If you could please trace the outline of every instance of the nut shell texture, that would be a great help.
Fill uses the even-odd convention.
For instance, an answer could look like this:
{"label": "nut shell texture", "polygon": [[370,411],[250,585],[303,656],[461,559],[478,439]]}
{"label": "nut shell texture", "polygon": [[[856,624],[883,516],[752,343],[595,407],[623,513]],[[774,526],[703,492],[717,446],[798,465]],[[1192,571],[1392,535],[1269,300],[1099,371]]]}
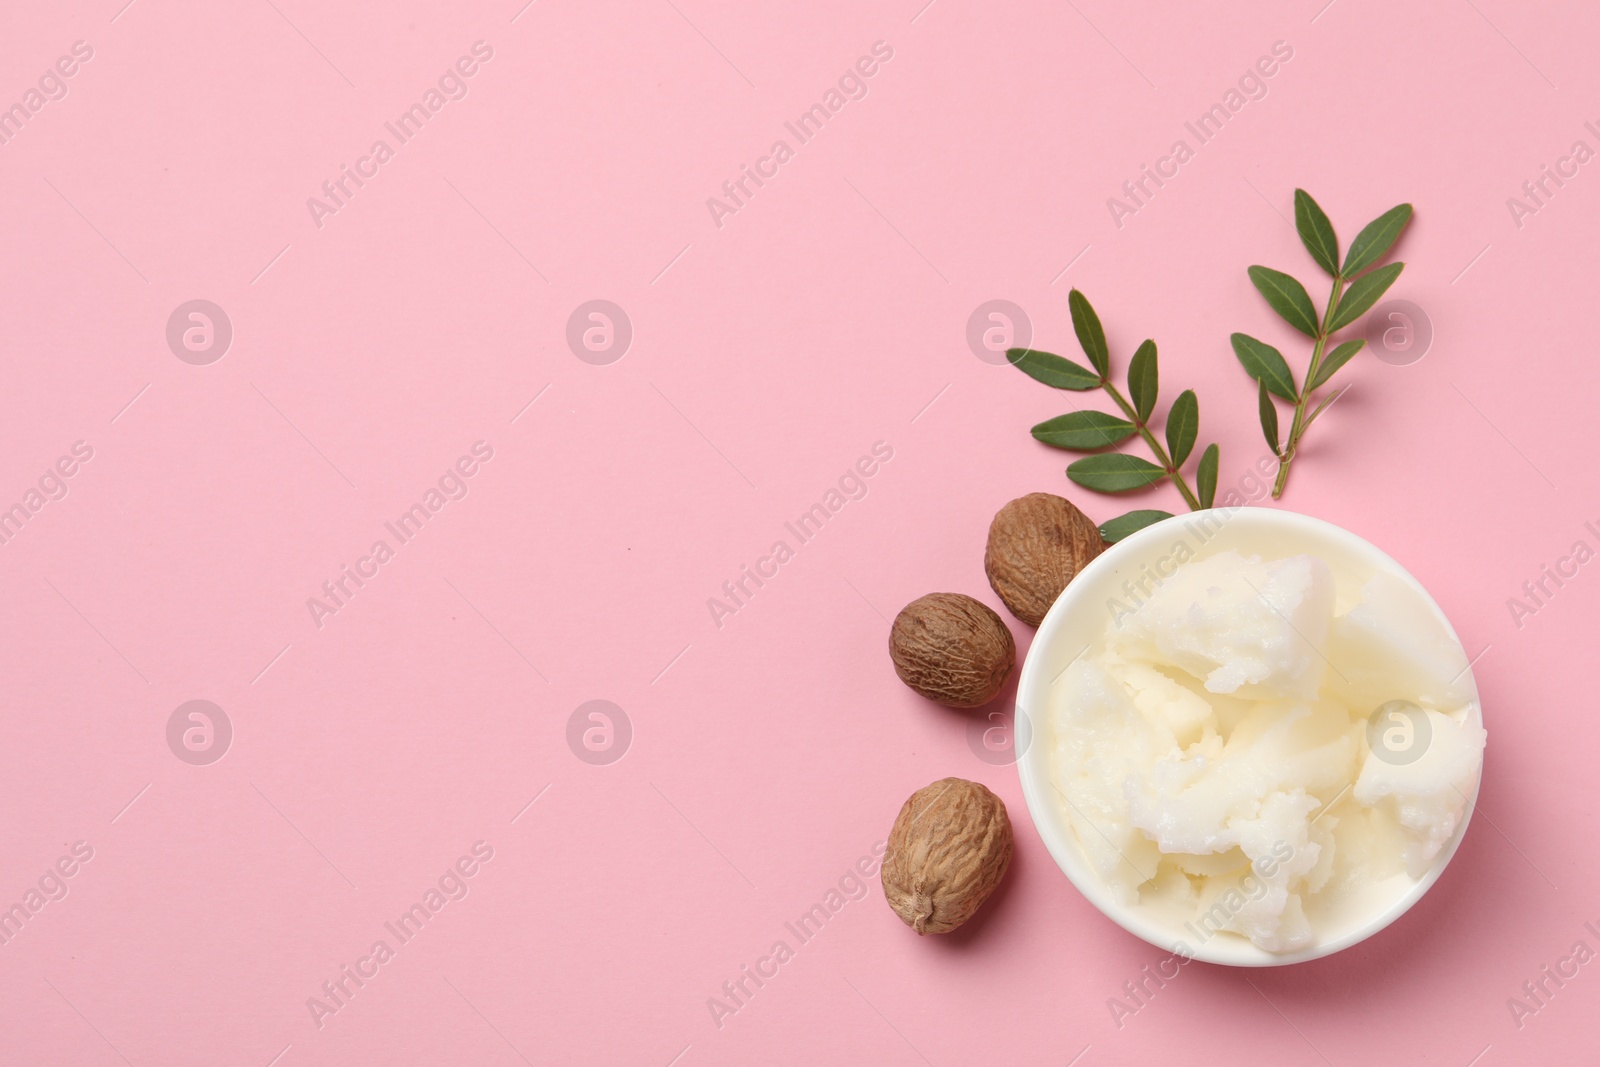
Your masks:
{"label": "nut shell texture", "polygon": [[986,605],[964,594],[934,593],[915,600],[901,611],[892,624],[888,648],[897,674],[904,683],[923,696],[951,707],[966,708],[983,706],[998,694],[1015,666],[1016,649],[1013,637],[1000,616]]}
{"label": "nut shell texture", "polygon": [[903,805],[889,835],[881,877],[886,900],[899,917],[919,934],[950,932],[966,922],[987,899],[1006,874],[1013,852],[1013,831],[1003,801],[983,785],[954,777],[940,780],[914,793]]}
{"label": "nut shell texture", "polygon": [[992,588],[1016,618],[1036,628],[1066,585],[1107,547],[1096,524],[1066,499],[1047,493],[1033,493],[1007,503],[994,517],[989,532],[985,556],[985,570]]}

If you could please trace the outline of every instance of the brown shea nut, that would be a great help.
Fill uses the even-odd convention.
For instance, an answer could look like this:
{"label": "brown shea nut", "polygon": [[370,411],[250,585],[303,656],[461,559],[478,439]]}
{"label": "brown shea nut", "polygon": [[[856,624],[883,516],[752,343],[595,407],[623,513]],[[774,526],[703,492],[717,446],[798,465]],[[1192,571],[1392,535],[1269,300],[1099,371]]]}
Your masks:
{"label": "brown shea nut", "polygon": [[993,590],[1018,619],[1036,628],[1067,584],[1091,561],[1107,547],[1095,523],[1064,498],[1046,493],[1033,493],[1011,501],[1001,508],[991,523],[985,555],[985,570]]}
{"label": "brown shea nut", "polygon": [[904,683],[924,697],[954,708],[974,708],[986,704],[998,694],[1015,665],[1015,640],[999,615],[986,605],[964,594],[932,593],[910,603],[894,618],[888,646],[897,675]]}
{"label": "brown shea nut", "polygon": [[1003,801],[983,785],[951,776],[915,792],[902,806],[889,835],[880,877],[887,901],[899,917],[919,934],[951,932],[970,918],[990,895],[1006,873],[1013,853],[1013,832]]}

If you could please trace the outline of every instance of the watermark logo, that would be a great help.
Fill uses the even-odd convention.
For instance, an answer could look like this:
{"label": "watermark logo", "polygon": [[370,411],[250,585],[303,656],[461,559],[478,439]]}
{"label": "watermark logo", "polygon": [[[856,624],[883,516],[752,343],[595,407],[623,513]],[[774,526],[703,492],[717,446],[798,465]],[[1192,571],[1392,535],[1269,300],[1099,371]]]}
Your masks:
{"label": "watermark logo", "polygon": [[577,358],[592,365],[608,365],[619,361],[627,353],[633,338],[633,329],[629,315],[618,305],[608,300],[596,299],[583,303],[573,311],[567,322],[566,337],[568,346]]}
{"label": "watermark logo", "polygon": [[394,143],[382,136],[374,140],[365,155],[357,157],[353,167],[341,162],[338,175],[322,184],[320,196],[309,197],[305,203],[312,222],[318,231],[324,227],[326,218],[340,213],[369,182],[377,178],[385,165],[395,157],[399,149],[416,137],[449,103],[464,99],[469,92],[469,80],[494,57],[494,48],[481,38],[472,44],[470,54],[462,54],[439,75],[435,84],[427,88],[419,98],[392,120],[384,122],[383,128]]}
{"label": "watermark logo", "polygon": [[594,766],[608,765],[621,760],[631,746],[634,731],[627,713],[618,705],[608,700],[594,699],[579,705],[569,717],[566,729],[567,746],[579,760]]}
{"label": "watermark logo", "polygon": [[869,482],[894,456],[893,446],[880,439],[872,444],[869,455],[862,455],[806,510],[783,524],[786,536],[773,542],[767,553],[755,559],[754,564],[743,564],[735,578],[723,582],[720,596],[709,597],[706,602],[711,620],[718,631],[724,627],[726,618],[736,615],[751,603],[755,593],[780,574],[783,566],[794,558],[799,549],[817,537],[825,525],[850,502],[864,499],[869,493]]}
{"label": "watermark logo", "polygon": [[306,604],[309,616],[316,629],[322,629],[326,618],[335,615],[350,604],[356,593],[382,572],[383,568],[395,558],[398,550],[414,540],[428,523],[450,503],[464,499],[470,493],[470,480],[494,458],[494,448],[481,438],[470,447],[470,454],[462,454],[411,506],[383,526],[388,537],[376,539],[365,554],[356,558],[353,564],[342,564],[337,576],[322,583],[321,596],[307,597]]}
{"label": "watermark logo", "polygon": [[1419,705],[1407,700],[1392,700],[1380,706],[1369,715],[1366,728],[1367,741],[1373,756],[1392,766],[1404,766],[1415,762],[1425,754],[1432,740],[1431,724],[1427,714]]}
{"label": "watermark logo", "polygon": [[1120,591],[1122,595],[1108,598],[1106,605],[1113,626],[1120,628],[1125,620],[1143,608],[1159,588],[1174,576],[1180,568],[1196,556],[1200,548],[1215,536],[1240,509],[1225,502],[1223,506],[1199,512],[1181,520],[1182,534],[1170,542],[1164,553],[1152,559],[1154,551],[1148,554],[1135,576],[1123,581]]}
{"label": "watermark logo", "polygon": [[394,919],[383,923],[386,935],[375,940],[366,954],[359,956],[351,963],[342,963],[333,979],[323,982],[318,993],[307,998],[305,1004],[315,1029],[322,1030],[328,1017],[338,1014],[356,995],[383,972],[384,965],[394,959],[399,949],[418,937],[448,904],[463,900],[470,894],[470,882],[495,856],[494,847],[483,839],[472,844],[470,854],[463,854]]}
{"label": "watermark logo", "polygon": [[[1581,969],[1596,957],[1596,952],[1584,938],[1574,943],[1568,953],[1543,966],[1535,977],[1522,983],[1521,996],[1508,997],[1506,1005],[1512,1020],[1518,1030],[1524,1029],[1527,1019],[1541,1012],[1568,983],[1578,977]],[[1584,931],[1590,936],[1600,940],[1600,929],[1593,920],[1584,924]]]}
{"label": "watermark logo", "polygon": [[179,305],[170,315],[166,327],[166,337],[169,348],[181,360],[194,366],[204,366],[217,362],[227,353],[233,337],[233,330],[230,318],[220,306],[210,300],[194,299]]}
{"label": "watermark logo", "polygon": [[970,718],[966,732],[968,747],[979,760],[995,766],[1012,766],[1030,747],[1033,733],[1030,716],[1018,705],[1010,722],[1001,711],[991,711],[985,718]]}
{"label": "watermark logo", "polygon": [[71,445],[70,454],[62,454],[52,466],[46,468],[34,485],[28,487],[16,502],[8,507],[0,500],[0,544],[8,544],[48,503],[64,499],[69,493],[69,479],[94,456],[94,448],[85,441],[80,440]]}
{"label": "watermark logo", "polygon": [[[1535,615],[1548,606],[1557,593],[1570,581],[1579,576],[1581,568],[1596,557],[1595,550],[1588,541],[1580,538],[1574,541],[1567,553],[1557,558],[1553,564],[1542,564],[1538,575],[1522,584],[1522,597],[1513,596],[1506,601],[1513,622],[1518,630],[1524,627],[1526,617]],[[1600,529],[1594,521],[1586,521],[1583,528],[1600,543]]]}
{"label": "watermark logo", "polygon": [[184,703],[173,711],[167,722],[166,733],[168,745],[175,756],[186,763],[197,766],[205,766],[220,760],[230,747],[233,736],[231,720],[223,709],[211,701],[196,699]]}
{"label": "watermark logo", "polygon": [[894,57],[894,49],[887,41],[879,40],[872,45],[870,55],[862,55],[813,103],[792,120],[783,123],[785,136],[774,139],[766,153],[756,158],[753,165],[741,162],[737,176],[723,182],[718,195],[708,197],[705,202],[711,222],[718,231],[726,224],[725,220],[747,207],[758,192],[781,173],[783,167],[795,158],[800,148],[816,137],[850,102],[862,100],[869,94],[869,80]]}
{"label": "watermark logo", "polygon": [[993,299],[978,306],[969,317],[966,328],[966,337],[969,348],[978,359],[993,365],[1008,365],[1007,350],[1011,348],[1029,348],[1033,338],[1031,320],[1021,307],[1009,300]]}
{"label": "watermark logo", "polygon": [[784,935],[771,943],[766,953],[758,956],[749,964],[742,964],[736,976],[722,984],[719,994],[707,998],[706,1005],[711,1020],[717,1030],[721,1030],[729,1018],[738,1014],[769,982],[778,977],[783,966],[794,959],[799,949],[818,936],[826,925],[850,903],[862,900],[872,893],[871,881],[881,868],[888,842],[881,840],[873,844],[870,855],[862,855],[818,898],[794,920],[783,922]]}
{"label": "watermark logo", "polygon": [[75,876],[94,856],[94,849],[87,841],[79,840],[70,847],[70,852],[62,855],[40,875],[35,884],[30,885],[9,907],[0,900],[0,946],[9,944],[36,915],[48,904],[65,899],[71,889],[67,881]]}
{"label": "watermark logo", "polygon": [[72,44],[70,55],[63,54],[39,76],[35,86],[30,86],[9,106],[0,101],[0,146],[6,145],[22,131],[23,127],[49,103],[64,99],[69,93],[68,79],[72,78],[95,54],[93,48],[83,39]]}
{"label": "watermark logo", "polygon": [[1263,54],[1238,77],[1236,84],[1226,88],[1218,101],[1183,125],[1186,136],[1175,139],[1166,154],[1158,157],[1153,164],[1141,164],[1138,177],[1123,182],[1120,194],[1107,197],[1106,206],[1112,223],[1119,231],[1127,224],[1127,220],[1147,207],[1166,184],[1176,178],[1202,147],[1218,136],[1250,103],[1264,100],[1271,92],[1268,83],[1295,55],[1294,47],[1284,40],[1273,41],[1269,54]]}
{"label": "watermark logo", "polygon": [[[1515,228],[1521,231],[1527,217],[1535,215],[1545,208],[1564,186],[1579,175],[1582,167],[1595,158],[1595,149],[1584,139],[1576,139],[1566,154],[1556,158],[1554,165],[1542,164],[1539,176],[1522,183],[1520,194],[1507,198],[1506,205]],[[1584,122],[1584,131],[1600,140],[1600,128],[1593,120]]]}
{"label": "watermark logo", "polygon": [[1430,350],[1434,335],[1431,319],[1423,309],[1411,301],[1398,299],[1381,303],[1369,316],[1366,325],[1366,338],[1368,347],[1380,361],[1393,366],[1407,366],[1420,361]]}
{"label": "watermark logo", "polygon": [[1194,921],[1185,922],[1185,927],[1197,939],[1194,947],[1181,940],[1175,944],[1171,953],[1153,965],[1145,964],[1136,978],[1125,981],[1122,987],[1123,1000],[1115,995],[1107,999],[1107,1008],[1118,1030],[1124,1029],[1127,1020],[1149,1006],[1155,996],[1180,974],[1183,967],[1196,958],[1198,948],[1230,928],[1230,923],[1251,903],[1258,903],[1274,890],[1269,880],[1276,877],[1278,868],[1294,859],[1295,849],[1286,842],[1276,841],[1270,851],[1254,858],[1243,876],[1217,898],[1213,906]]}

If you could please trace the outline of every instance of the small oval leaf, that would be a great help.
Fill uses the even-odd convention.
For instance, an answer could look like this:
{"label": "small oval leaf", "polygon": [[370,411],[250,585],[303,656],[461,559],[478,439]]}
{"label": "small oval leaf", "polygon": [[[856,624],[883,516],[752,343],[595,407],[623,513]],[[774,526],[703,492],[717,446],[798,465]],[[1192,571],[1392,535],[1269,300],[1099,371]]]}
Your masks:
{"label": "small oval leaf", "polygon": [[1325,357],[1307,386],[1308,392],[1315,390],[1328,381],[1339,369],[1359,352],[1366,343],[1363,338],[1342,343]]}
{"label": "small oval leaf", "polygon": [[1412,206],[1407,202],[1389,210],[1363,228],[1351,244],[1343,268],[1343,274],[1347,277],[1353,277],[1382,258],[1389,250],[1412,215]]}
{"label": "small oval leaf", "polygon": [[1158,380],[1157,349],[1154,341],[1147,339],[1140,345],[1130,363],[1128,380],[1130,396],[1141,423],[1147,423],[1154,410],[1158,396]]}
{"label": "small oval leaf", "polygon": [[1108,521],[1099,527],[1102,538],[1108,543],[1114,543],[1141,529],[1168,518],[1173,517],[1171,513],[1162,510],[1148,509],[1133,511]]}
{"label": "small oval leaf", "polygon": [[1337,239],[1330,220],[1313,198],[1302,189],[1295,189],[1295,217],[1296,227],[1304,245],[1315,261],[1331,276],[1337,276],[1339,272],[1339,252]]}
{"label": "small oval leaf", "polygon": [[1251,281],[1273,309],[1293,327],[1310,337],[1316,337],[1318,332],[1317,313],[1309,295],[1301,283],[1285,273],[1261,266],[1252,266],[1247,269]]}
{"label": "small oval leaf", "polygon": [[1204,451],[1198,465],[1197,476],[1197,485],[1198,497],[1203,507],[1210,508],[1214,506],[1219,466],[1219,446],[1213,442]]}
{"label": "small oval leaf", "polygon": [[1069,295],[1069,304],[1074,330],[1087,357],[1102,379],[1109,376],[1109,353],[1103,328],[1097,314],[1082,293],[1074,288]]}
{"label": "small oval leaf", "polygon": [[1096,410],[1085,410],[1070,413],[1045,421],[1033,427],[1031,431],[1035,439],[1054,447],[1079,451],[1091,451],[1115,444],[1138,432],[1133,424],[1123,419]]}
{"label": "small oval leaf", "polygon": [[1034,379],[1055,388],[1079,391],[1083,391],[1100,387],[1101,379],[1088,369],[1062,357],[1038,350],[1023,348],[1011,348],[1005,353],[1009,362]]}
{"label": "small oval leaf", "polygon": [[1174,469],[1181,467],[1191,452],[1197,437],[1199,419],[1197,397],[1193,390],[1185,390],[1174,402],[1167,416],[1165,434]]}
{"label": "small oval leaf", "polygon": [[1349,286],[1340,302],[1330,325],[1330,333],[1349,325],[1370,309],[1399,276],[1405,265],[1397,262],[1375,269],[1359,278]]}
{"label": "small oval leaf", "polygon": [[1233,333],[1230,339],[1237,357],[1250,376],[1261,382],[1274,394],[1291,403],[1297,400],[1293,376],[1281,353],[1274,347],[1242,333]]}
{"label": "small oval leaf", "polygon": [[1160,467],[1148,461],[1121,453],[1107,453],[1087,457],[1071,464],[1067,469],[1067,475],[1074,482],[1087,488],[1102,492],[1113,493],[1133,490],[1155,483],[1166,477],[1166,472]]}
{"label": "small oval leaf", "polygon": [[1264,382],[1259,384],[1259,408],[1260,420],[1265,437],[1274,455],[1280,455],[1278,418],[1275,406]]}

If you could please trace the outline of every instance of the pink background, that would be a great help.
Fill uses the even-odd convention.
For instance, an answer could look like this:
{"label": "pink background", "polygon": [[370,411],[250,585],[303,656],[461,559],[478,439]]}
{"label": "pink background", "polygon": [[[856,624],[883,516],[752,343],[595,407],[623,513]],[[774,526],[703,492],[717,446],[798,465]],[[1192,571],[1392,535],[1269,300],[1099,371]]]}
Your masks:
{"label": "pink background", "polygon": [[[1590,564],[1519,628],[1506,604],[1600,520],[1588,431],[1600,374],[1591,353],[1599,178],[1584,169],[1519,228],[1505,202],[1599,120],[1598,15],[1583,4],[1306,2],[1227,5],[888,3],[735,4],[713,0],[316,4],[300,0],[98,0],[12,7],[0,43],[0,104],[20,99],[80,39],[94,54],[0,151],[6,375],[0,431],[0,504],[16,503],[79,440],[94,454],[0,551],[6,705],[0,757],[0,900],[9,907],[79,840],[94,854],[0,951],[4,1064],[882,1064],[1203,1062],[1505,1064],[1591,1061],[1600,967],[1586,966],[1520,1027],[1506,1004],[1600,921],[1592,658],[1600,579]],[[994,297],[1025,308],[1038,346],[1072,354],[1065,293],[1079,285],[1099,308],[1120,361],[1147,335],[1160,341],[1167,398],[1193,385],[1228,488],[1263,454],[1253,392],[1226,344],[1235,329],[1280,343],[1298,370],[1307,354],[1248,286],[1250,262],[1315,274],[1287,221],[1296,184],[1316,194],[1344,238],[1399,200],[1417,204],[1395,295],[1423,307],[1437,335],[1422,361],[1398,367],[1364,354],[1342,374],[1355,388],[1310,434],[1283,505],[1346,525],[1394,555],[1432,589],[1477,662],[1491,740],[1479,813],[1452,868],[1416,910],[1370,942],[1325,961],[1263,973],[1192,966],[1119,1027],[1106,1003],[1162,953],[1115,928],[1072,890],[1032,831],[1013,768],[977,758],[965,715],[927,704],[899,685],[884,652],[887,619],[918,594],[958,589],[993,603],[980,563],[989,516],[1026,491],[1061,491],[1104,520],[1123,505],[1074,488],[1026,427],[1071,405],[966,345],[968,315]],[[875,880],[719,1029],[706,1006],[879,841],[909,792],[947,774],[982,780],[1010,805],[1018,851],[1008,882],[964,932],[918,940],[886,908]],[[1105,204],[1280,40],[1294,55],[1227,127],[1119,229]],[[894,458],[721,629],[705,603],[880,440]],[[494,459],[320,629],[305,604],[481,439]],[[855,99],[719,229],[705,204],[880,40],[894,50]],[[494,858],[336,1014],[312,1022],[311,998],[479,840]],[[494,56],[320,229],[305,204],[480,39]],[[593,366],[567,348],[567,317],[592,298],[624,307],[635,336],[620,362]],[[235,731],[222,760],[190,766],[167,747],[168,716],[193,698],[217,703]],[[173,309],[201,297],[226,310],[234,340],[210,366],[180,361],[164,336]],[[624,708],[634,734],[624,759],[596,767],[568,749],[568,716],[592,698]],[[1168,487],[1134,505],[1178,506]]]}

